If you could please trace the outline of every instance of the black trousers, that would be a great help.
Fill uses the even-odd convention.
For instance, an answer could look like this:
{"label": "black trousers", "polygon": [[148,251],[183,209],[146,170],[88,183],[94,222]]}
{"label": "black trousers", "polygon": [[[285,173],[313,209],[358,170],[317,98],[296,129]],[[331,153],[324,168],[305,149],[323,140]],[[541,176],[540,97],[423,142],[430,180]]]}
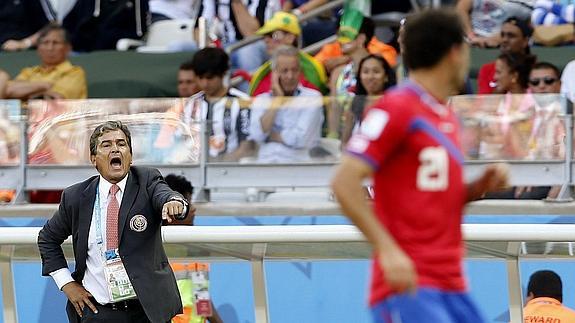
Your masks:
{"label": "black trousers", "polygon": [[98,313],[94,313],[90,308],[86,306],[83,311],[83,314],[81,320],[82,323],[150,323],[141,305],[137,300],[133,300],[119,303],[113,306],[109,304],[105,305],[101,305],[94,300],[92,302],[98,310]]}

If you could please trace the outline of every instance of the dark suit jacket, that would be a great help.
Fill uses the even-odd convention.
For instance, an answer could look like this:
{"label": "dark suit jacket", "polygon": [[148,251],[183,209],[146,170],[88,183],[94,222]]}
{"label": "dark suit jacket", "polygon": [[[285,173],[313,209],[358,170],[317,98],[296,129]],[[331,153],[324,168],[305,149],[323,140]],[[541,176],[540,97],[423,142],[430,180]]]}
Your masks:
{"label": "dark suit jacket", "polygon": [[[177,314],[182,312],[182,305],[175,279],[162,245],[161,230],[161,208],[172,196],[182,196],[170,189],[157,169],[131,166],[129,175],[120,207],[119,220],[119,251],[130,280],[145,311],[151,322],[167,322]],[[58,210],[39,233],[38,244],[42,260],[42,275],[46,276],[57,270],[68,266],[60,245],[72,234],[74,254],[76,264],[73,278],[81,284],[86,270],[88,239],[96,193],[100,176],[95,176],[83,182],[70,186],[64,190]],[[137,232],[130,229],[130,219],[136,215],[144,215],[147,220],[147,228],[142,232]],[[79,318],[70,302],[67,303],[67,311],[70,322],[79,322]]]}

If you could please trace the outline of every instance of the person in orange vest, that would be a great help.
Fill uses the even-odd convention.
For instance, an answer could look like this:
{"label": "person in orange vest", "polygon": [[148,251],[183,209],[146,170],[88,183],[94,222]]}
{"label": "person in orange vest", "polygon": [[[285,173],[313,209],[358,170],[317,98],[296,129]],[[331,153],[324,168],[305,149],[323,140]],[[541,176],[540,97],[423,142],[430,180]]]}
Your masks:
{"label": "person in orange vest", "polygon": [[562,304],[562,281],[558,274],[550,270],[540,270],[531,275],[528,285],[526,304],[523,311],[524,323],[539,322],[566,323],[575,323],[575,311],[567,307]]}
{"label": "person in orange vest", "polygon": [[[183,314],[178,315],[172,319],[171,323],[221,323],[223,322],[210,299],[209,304],[211,308],[211,316],[204,316],[198,315],[198,311],[195,306],[194,283],[191,278],[192,272],[208,272],[208,264],[202,263],[173,263],[171,266],[176,279],[183,305]],[[169,187],[175,191],[180,193],[189,202],[188,216],[183,221],[173,221],[170,225],[194,225],[195,214],[196,210],[192,203],[193,188],[192,183],[183,176],[173,174],[169,174],[164,178]]]}

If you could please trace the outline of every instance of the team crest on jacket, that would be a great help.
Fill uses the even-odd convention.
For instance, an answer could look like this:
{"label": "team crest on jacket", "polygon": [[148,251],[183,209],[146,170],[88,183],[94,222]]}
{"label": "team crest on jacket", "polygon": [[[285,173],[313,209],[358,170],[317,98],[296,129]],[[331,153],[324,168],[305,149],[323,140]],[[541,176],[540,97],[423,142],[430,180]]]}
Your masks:
{"label": "team crest on jacket", "polygon": [[147,219],[142,215],[136,215],[130,219],[130,229],[136,232],[143,232],[147,227]]}

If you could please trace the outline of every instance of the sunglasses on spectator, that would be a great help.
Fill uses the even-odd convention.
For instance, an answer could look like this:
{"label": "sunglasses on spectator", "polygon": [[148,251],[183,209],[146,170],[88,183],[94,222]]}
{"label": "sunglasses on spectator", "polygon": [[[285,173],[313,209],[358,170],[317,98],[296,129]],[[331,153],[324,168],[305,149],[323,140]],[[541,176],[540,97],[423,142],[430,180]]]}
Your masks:
{"label": "sunglasses on spectator", "polygon": [[557,78],[549,77],[546,77],[542,78],[533,78],[529,80],[529,83],[533,86],[537,86],[541,83],[539,82],[544,82],[546,86],[547,85],[550,85],[556,82],[557,80]]}

